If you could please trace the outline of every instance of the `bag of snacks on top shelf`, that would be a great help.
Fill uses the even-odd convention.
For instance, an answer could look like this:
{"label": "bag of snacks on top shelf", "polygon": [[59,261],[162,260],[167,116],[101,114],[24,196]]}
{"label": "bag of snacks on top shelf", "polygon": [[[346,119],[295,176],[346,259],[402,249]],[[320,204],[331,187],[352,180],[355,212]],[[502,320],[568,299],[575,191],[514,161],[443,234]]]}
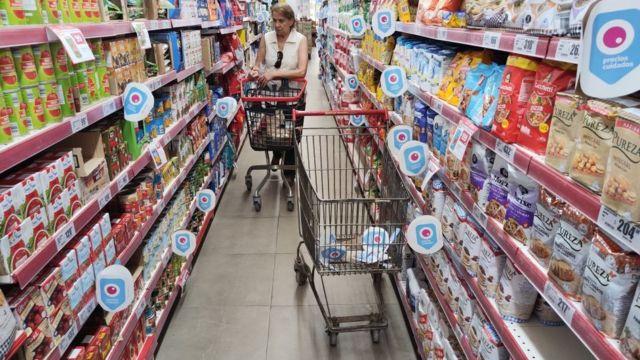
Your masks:
{"label": "bag of snacks on top shelf", "polygon": [[525,322],[529,320],[533,311],[538,293],[531,283],[516,269],[511,260],[507,259],[500,279],[496,296],[496,302],[499,312],[505,320],[516,322]]}
{"label": "bag of snacks on top shelf", "polygon": [[558,284],[566,295],[575,300],[579,301],[582,282],[582,278],[586,261],[594,232],[594,224],[583,214],[578,210],[569,204],[566,204],[562,210],[562,214],[560,218],[560,224],[554,239],[554,245],[548,271],[549,279]]}
{"label": "bag of snacks on top shelf", "polygon": [[426,25],[442,25],[444,19],[448,19],[453,15],[459,11],[462,0],[420,0],[418,14],[416,18],[416,22]]}
{"label": "bag of snacks on top shelf", "polygon": [[554,108],[554,101],[557,92],[571,88],[575,83],[575,65],[563,63],[547,61],[543,61],[538,67],[533,88],[527,103],[524,117],[521,121],[520,126],[520,134],[517,142],[538,154],[544,154],[547,145],[547,141],[551,119]]}
{"label": "bag of snacks on top shelf", "polygon": [[503,5],[504,0],[465,0],[461,6],[461,9],[466,13],[466,24],[471,27],[485,27],[486,20],[498,12],[499,12]]}
{"label": "bag of snacks on top shelf", "polygon": [[621,336],[620,348],[623,355],[629,359],[635,360],[640,359],[640,286],[637,286],[631,302],[630,309]]}
{"label": "bag of snacks on top shelf", "polygon": [[524,244],[528,243],[532,233],[532,228],[534,215],[538,198],[539,187],[537,183],[509,163],[508,167],[509,171],[509,189],[507,209],[503,229],[507,233],[520,242]]}
{"label": "bag of snacks on top shelf", "polygon": [[568,19],[569,19],[572,0],[527,0],[524,11],[524,28],[527,32],[540,35],[553,36],[551,35],[561,36],[567,33],[568,29]]}
{"label": "bag of snacks on top shelf", "polygon": [[624,217],[636,222],[640,222],[640,206],[638,200],[640,193],[640,149],[640,109],[626,109],[621,111],[616,119],[613,135],[612,145],[609,155],[601,199],[602,203],[614,210]]}
{"label": "bag of snacks on top shelf", "polygon": [[616,338],[620,337],[624,323],[628,315],[634,292],[640,277],[640,256],[634,253],[626,253],[615,243],[600,231],[596,231],[587,260],[583,277],[582,296],[582,302],[585,313],[597,329],[610,337]]}
{"label": "bag of snacks on top shelf", "polygon": [[491,172],[495,159],[495,153],[491,150],[480,143],[473,141],[471,148],[469,186],[469,190],[472,197],[480,208],[484,208],[487,200],[489,188],[489,181],[487,181]]}
{"label": "bag of snacks on top shelf", "polygon": [[499,11],[492,14],[486,19],[486,27],[495,28],[501,28],[501,27],[513,29],[523,29],[526,14],[524,14],[524,10],[525,0],[504,0],[501,5]]}
{"label": "bag of snacks on top shelf", "polygon": [[507,259],[506,255],[502,250],[490,237],[487,236],[483,238],[478,261],[478,275],[478,284],[487,297],[494,298],[497,288],[505,263]]}
{"label": "bag of snacks on top shelf", "polygon": [[489,185],[489,189],[485,211],[489,216],[503,223],[506,215],[506,208],[508,204],[509,184],[509,177],[508,162],[503,158],[498,155],[495,159],[491,173]]}
{"label": "bag of snacks on top shelf", "polygon": [[535,78],[535,74],[538,66],[537,62],[528,58],[517,55],[509,55],[500,87],[497,107],[494,120],[492,124],[492,132],[501,139],[507,143],[511,143],[517,140],[519,132],[519,125],[524,114],[526,104],[532,91]]}
{"label": "bag of snacks on top shelf", "polygon": [[471,69],[475,68],[481,63],[486,63],[489,59],[488,52],[478,51],[465,51],[457,54],[450,64],[441,83],[440,88],[437,93],[437,96],[452,105],[457,107],[460,103],[467,73]]}
{"label": "bag of snacks on top shelf", "polygon": [[546,164],[565,174],[568,173],[569,165],[573,155],[578,131],[583,123],[585,99],[580,95],[570,92],[559,92],[556,96],[546,152],[545,159]]}
{"label": "bag of snacks on top shelf", "polygon": [[585,14],[586,14],[590,5],[596,2],[596,0],[574,0],[570,11],[569,22],[569,35],[576,37],[581,37],[583,19]]}
{"label": "bag of snacks on top shelf", "polygon": [[550,304],[546,301],[539,295],[535,307],[535,315],[539,322],[546,326],[560,326],[564,325],[564,322]]}
{"label": "bag of snacks on top shelf", "polygon": [[554,246],[554,239],[559,226],[559,218],[562,212],[564,206],[564,202],[541,186],[533,222],[533,228],[532,235],[528,244],[529,251],[534,257],[544,268],[548,268],[550,258],[552,254]]}

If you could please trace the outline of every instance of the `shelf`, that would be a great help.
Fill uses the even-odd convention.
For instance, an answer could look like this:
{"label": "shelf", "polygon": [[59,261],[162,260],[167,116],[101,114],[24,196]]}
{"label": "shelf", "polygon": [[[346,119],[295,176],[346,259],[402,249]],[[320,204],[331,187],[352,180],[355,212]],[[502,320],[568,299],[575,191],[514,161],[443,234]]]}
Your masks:
{"label": "shelf", "polygon": [[399,295],[404,312],[410,325],[411,331],[416,342],[416,346],[418,350],[419,358],[422,360],[428,359],[424,353],[424,349],[422,343],[418,343],[418,337],[417,326],[407,299],[406,297],[405,290],[406,289],[405,282],[399,279],[399,275],[394,275],[388,276],[396,283],[396,287]]}
{"label": "shelf", "polygon": [[220,27],[221,23],[221,21],[220,20],[217,20],[213,21],[204,21],[201,23],[201,27],[204,28],[215,28]]}
{"label": "shelf", "polygon": [[332,26],[328,25],[326,26],[328,30],[328,31],[334,34],[352,39],[361,39],[362,37],[355,36],[348,32],[344,31]]}
{"label": "shelf", "polygon": [[[73,117],[64,118],[60,123],[53,124],[4,146],[0,148],[0,173],[1,173],[72,135],[97,122],[107,116],[121,109],[123,105],[122,95],[110,97],[90,106],[88,109],[84,110]],[[145,83],[152,91],[157,89],[176,79],[176,73],[172,70],[171,72],[147,80]]]}
{"label": "shelf", "polygon": [[220,33],[223,34],[230,34],[235,32],[244,28],[245,27],[241,24],[239,25],[235,25],[223,28],[220,29]]}
{"label": "shelf", "polygon": [[581,43],[580,39],[559,37],[553,37],[549,42],[546,59],[548,59],[567,62],[570,63],[578,64],[580,59],[580,51]]}
{"label": "shelf", "polygon": [[196,65],[195,65],[185,69],[177,73],[176,78],[176,79],[179,83],[188,77],[203,69],[203,64],[201,63]]}
{"label": "shelf", "polygon": [[[0,283],[15,283],[24,288],[58,253],[73,237],[89,223],[113,197],[151,161],[150,151],[146,150],[137,160],[131,163],[103,190],[83,207],[70,219],[69,223],[52,235],[48,241],[43,244],[42,248],[29,257],[24,263],[13,272],[11,276],[4,276],[0,279]],[[164,136],[159,139],[158,143],[164,146],[180,132],[203,107],[206,103],[200,103],[191,110],[188,115],[184,117],[171,127]]]}
{"label": "shelf", "polygon": [[185,27],[196,27],[194,26],[201,27],[202,25],[202,20],[198,18],[193,18],[189,19],[172,19],[171,21],[172,25],[174,28]]}

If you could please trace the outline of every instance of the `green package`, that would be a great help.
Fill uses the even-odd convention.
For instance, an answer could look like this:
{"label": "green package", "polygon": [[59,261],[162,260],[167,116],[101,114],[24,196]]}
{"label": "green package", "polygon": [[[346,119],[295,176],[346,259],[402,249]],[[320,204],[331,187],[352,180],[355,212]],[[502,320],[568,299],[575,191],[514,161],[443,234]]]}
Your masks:
{"label": "green package", "polygon": [[12,53],[20,87],[36,86],[39,82],[38,74],[35,62],[35,58],[31,46],[26,46],[24,47],[12,49]]}
{"label": "green package", "polygon": [[90,105],[91,101],[89,91],[89,84],[88,77],[86,69],[77,69],[75,73],[76,74],[75,79],[76,77],[78,95],[77,99],[78,99],[81,110]]}
{"label": "green package", "polygon": [[62,120],[62,112],[58,93],[57,89],[58,87],[56,82],[43,82],[38,86],[43,103],[45,120],[48,124],[58,122]]}
{"label": "green package", "polygon": [[69,76],[69,72],[70,70],[69,65],[69,61],[65,50],[63,46],[60,42],[51,42],[50,45],[55,76],[58,79]]}
{"label": "green package", "polygon": [[46,121],[44,113],[44,106],[38,85],[32,87],[26,87],[21,89],[22,99],[26,103],[26,107],[27,115],[31,118],[31,122],[34,129],[40,129],[46,126]]}
{"label": "green package", "polygon": [[99,80],[100,88],[100,98],[104,98],[110,96],[111,96],[110,86],[109,79],[109,74],[107,68],[104,66],[99,66],[96,71]]}
{"label": "green package", "polygon": [[4,97],[0,96],[0,144],[7,144],[11,142],[13,137],[12,138],[11,123],[9,117],[11,110],[7,108],[4,100]]}
{"label": "green package", "polygon": [[0,18],[2,22],[2,25],[8,26],[9,25],[22,25],[26,24],[26,20],[25,13],[22,0],[2,0],[0,3]]}
{"label": "green package", "polygon": [[32,128],[31,120],[26,113],[26,103],[23,102],[21,93],[18,89],[17,91],[4,92],[4,98],[6,107],[10,110],[9,115],[9,120],[11,123],[12,136],[16,137],[26,135]]}
{"label": "green package", "polygon": [[94,60],[86,62],[87,66],[86,70],[87,76],[88,89],[90,101],[92,103],[98,100],[100,96],[99,95],[100,91],[99,86],[99,80],[97,76],[96,69]]}
{"label": "green package", "polygon": [[14,61],[13,55],[10,49],[0,49],[0,81],[2,85],[2,91],[11,91],[19,89],[19,84],[18,77]]}
{"label": "green package", "polygon": [[56,0],[40,0],[41,7],[42,11],[43,23],[48,24],[59,24],[63,23],[63,14],[61,10],[61,5],[60,1]]}
{"label": "green package", "polygon": [[36,45],[32,47],[35,59],[36,67],[40,81],[46,82],[51,81],[55,81],[55,73],[53,64],[53,60],[51,50],[48,43]]}
{"label": "green package", "polygon": [[65,117],[74,116],[76,112],[74,98],[73,89],[70,78],[68,77],[58,79],[57,84],[58,99],[59,99],[62,116]]}

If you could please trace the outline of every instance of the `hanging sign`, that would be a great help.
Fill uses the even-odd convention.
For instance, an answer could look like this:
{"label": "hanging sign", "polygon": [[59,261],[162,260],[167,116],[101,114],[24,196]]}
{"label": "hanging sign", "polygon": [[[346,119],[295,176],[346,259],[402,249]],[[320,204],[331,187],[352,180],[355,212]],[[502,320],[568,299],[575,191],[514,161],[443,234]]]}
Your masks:
{"label": "hanging sign", "polygon": [[213,191],[209,189],[199,191],[196,195],[196,206],[200,211],[207,212],[211,211],[214,209],[216,202],[216,196]]}
{"label": "hanging sign", "polygon": [[473,135],[479,130],[469,119],[465,118],[459,123],[450,141],[448,150],[459,160],[462,161],[467,147],[471,140]]}
{"label": "hanging sign", "polygon": [[133,279],[131,274],[127,268],[121,265],[112,265],[99,272],[96,281],[96,292],[97,300],[100,305],[105,311],[112,312],[123,310],[131,304],[134,298],[134,292]]}
{"label": "hanging sign", "polygon": [[362,234],[361,240],[363,245],[384,245],[389,243],[389,235],[385,229],[380,227],[370,227]]}
{"label": "hanging sign", "polygon": [[398,97],[404,94],[408,89],[408,83],[404,69],[398,66],[389,66],[383,71],[381,78],[381,84],[383,92],[389,97],[393,98]]}
{"label": "hanging sign", "polygon": [[362,15],[358,15],[352,17],[349,22],[349,27],[350,31],[353,36],[359,37],[363,36],[366,30],[366,24],[363,16]]}
{"label": "hanging sign", "polygon": [[327,259],[330,262],[338,262],[343,261],[347,253],[346,248],[343,246],[329,246],[321,250],[321,254],[323,258]]}
{"label": "hanging sign", "polygon": [[372,27],[375,34],[380,37],[384,38],[392,35],[395,31],[395,23],[396,15],[394,11],[390,9],[386,8],[378,10],[373,16],[372,21]]}
{"label": "hanging sign", "polygon": [[428,187],[429,182],[431,179],[440,169],[441,168],[439,159],[437,158],[432,154],[430,154],[426,172],[422,182],[421,189],[424,191],[426,191]]}
{"label": "hanging sign", "polygon": [[147,49],[151,48],[151,43],[148,31],[144,22],[142,21],[134,21],[133,23],[132,21],[132,26],[135,32],[136,32],[137,38],[141,48],[143,49]]}
{"label": "hanging sign", "polygon": [[265,17],[265,13],[261,11],[256,14],[256,21],[260,23],[264,23],[266,19]]}
{"label": "hanging sign", "polygon": [[424,215],[418,217],[411,222],[406,232],[407,242],[411,248],[411,249],[420,254],[429,255],[439,251],[443,246],[443,241],[440,221],[432,215]]}
{"label": "hanging sign", "polygon": [[359,82],[356,75],[350,74],[351,75],[346,75],[345,80],[347,86],[347,90],[350,91],[355,91],[358,89],[359,83]]}
{"label": "hanging sign", "polygon": [[123,96],[124,105],[123,106],[125,120],[135,122],[140,121],[146,118],[152,110],[154,102],[154,97],[150,89],[145,84],[132,82],[128,84],[125,89]]}
{"label": "hanging sign", "polygon": [[218,117],[230,120],[235,114],[235,110],[237,105],[236,99],[232,97],[226,97],[219,99],[216,103],[216,114]]}
{"label": "hanging sign", "polygon": [[429,157],[429,150],[427,145],[419,141],[411,140],[403,145],[400,150],[399,161],[400,169],[406,176],[418,176],[426,170]]}
{"label": "hanging sign", "polygon": [[583,27],[584,30],[580,50],[582,52],[579,70],[580,87],[585,94],[598,98],[610,98],[624,96],[640,90],[640,34],[640,11],[637,0],[608,0],[595,3],[589,11]]}
{"label": "hanging sign", "polygon": [[196,247],[196,236],[192,232],[185,230],[179,230],[174,232],[171,238],[172,239],[171,243],[173,252],[177,255],[187,257],[195,251]]}
{"label": "hanging sign", "polygon": [[154,141],[149,145],[150,154],[153,160],[154,164],[154,166],[158,169],[162,167],[168,160],[163,146],[156,141]]}
{"label": "hanging sign", "polygon": [[366,116],[359,114],[361,115],[350,115],[350,124],[357,127],[358,126],[366,125],[367,123],[365,117]]}
{"label": "hanging sign", "polygon": [[387,145],[391,153],[396,159],[399,158],[400,150],[403,145],[408,141],[412,140],[412,136],[413,128],[408,125],[397,125],[390,129],[387,134],[386,139]]}
{"label": "hanging sign", "polygon": [[[92,60],[95,60],[93,53],[83,34],[78,28],[68,25],[50,25],[46,27],[50,32],[48,33],[54,35],[53,39],[58,38],[62,44],[72,63],[76,64]],[[52,40],[51,35],[48,39]]]}

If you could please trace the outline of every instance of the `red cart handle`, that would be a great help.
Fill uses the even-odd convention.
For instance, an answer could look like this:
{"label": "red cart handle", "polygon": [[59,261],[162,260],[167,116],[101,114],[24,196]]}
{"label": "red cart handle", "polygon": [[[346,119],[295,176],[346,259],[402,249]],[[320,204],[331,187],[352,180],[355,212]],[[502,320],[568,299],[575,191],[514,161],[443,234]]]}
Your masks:
{"label": "red cart handle", "polygon": [[353,115],[382,115],[384,120],[388,120],[388,112],[385,110],[354,110],[344,109],[340,110],[320,111],[300,111],[293,109],[293,119],[295,123],[297,117],[312,116],[330,116]]}
{"label": "red cart handle", "polygon": [[[277,79],[275,80],[290,82],[297,82],[302,84],[299,92],[297,96],[289,97],[261,97],[245,96],[244,93],[245,84],[251,82],[256,82],[246,78],[241,80],[241,84],[242,94],[241,98],[243,102],[285,102],[287,103],[298,102],[303,95],[306,89],[307,83],[306,79],[302,78],[296,79]],[[297,90],[296,88],[291,90]]]}

